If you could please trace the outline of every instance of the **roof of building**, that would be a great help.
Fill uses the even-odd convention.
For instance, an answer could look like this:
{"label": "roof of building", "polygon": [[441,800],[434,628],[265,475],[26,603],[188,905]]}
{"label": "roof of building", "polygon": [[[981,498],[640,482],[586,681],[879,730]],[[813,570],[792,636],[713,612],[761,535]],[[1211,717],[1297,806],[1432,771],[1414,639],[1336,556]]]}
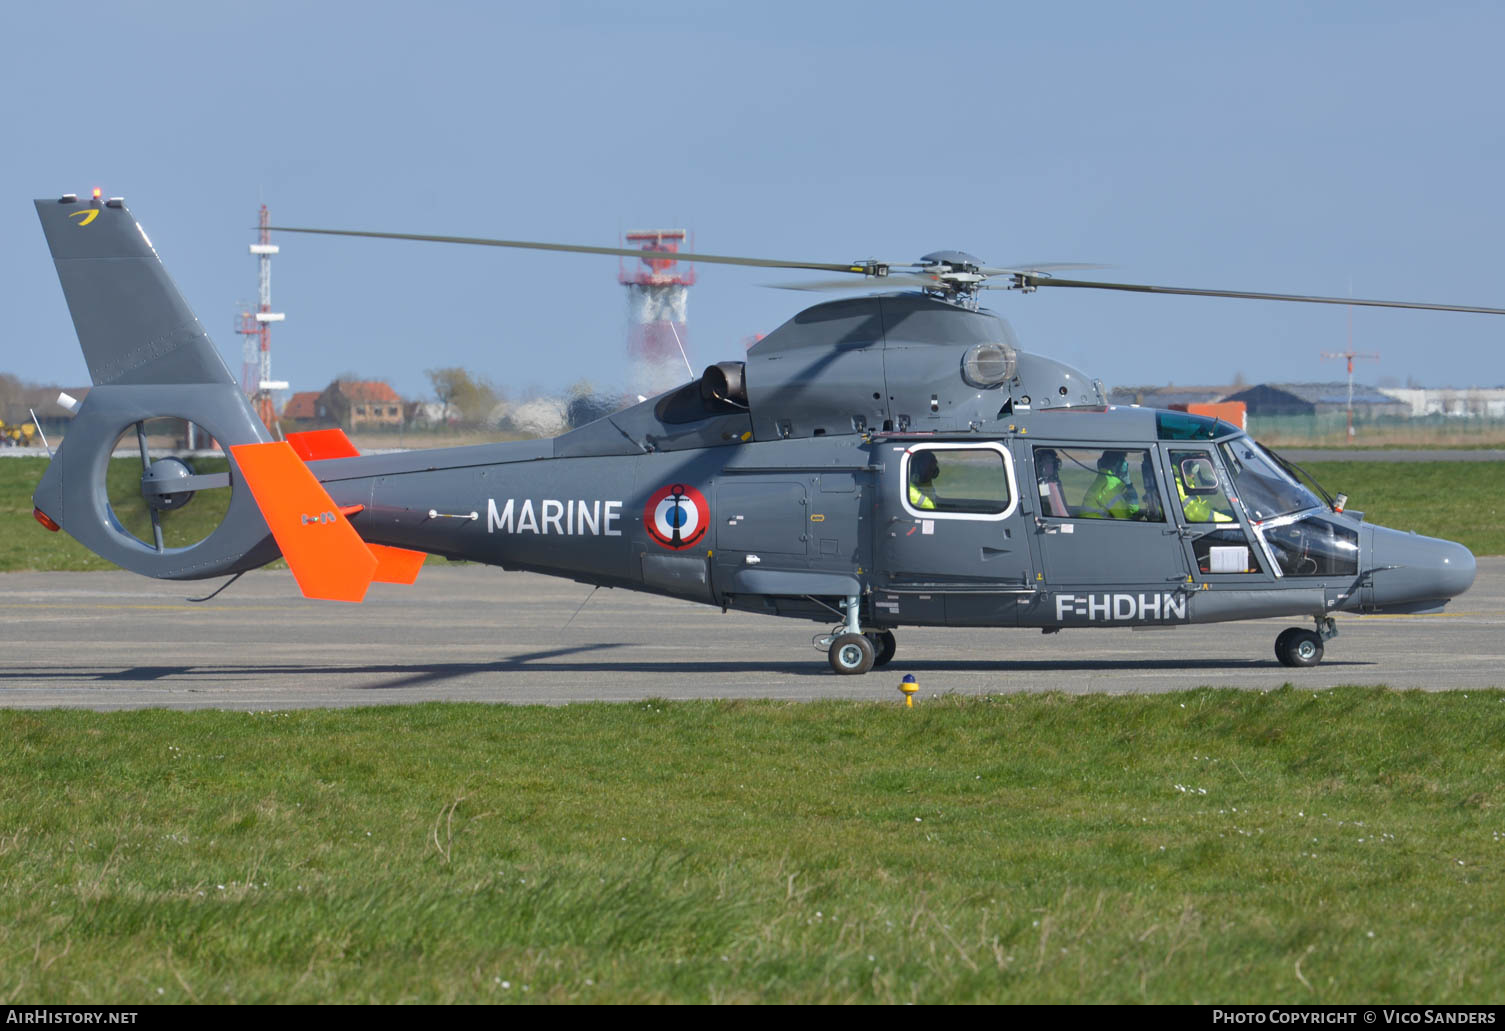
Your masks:
{"label": "roof of building", "polygon": [[384,402],[400,403],[402,399],[388,383],[381,381],[353,381],[339,380],[330,385],[351,401]]}
{"label": "roof of building", "polygon": [[[1257,384],[1229,396],[1230,401],[1242,399],[1244,394],[1257,390],[1278,391],[1311,404],[1331,404],[1346,405],[1348,401],[1348,384],[1342,381],[1325,383],[1267,383]],[[1358,404],[1396,404],[1396,399],[1372,387],[1357,383],[1353,384],[1353,403]]]}
{"label": "roof of building", "polygon": [[317,411],[316,403],[321,394],[317,391],[304,391],[294,393],[285,406],[281,418],[288,420],[314,420]]}

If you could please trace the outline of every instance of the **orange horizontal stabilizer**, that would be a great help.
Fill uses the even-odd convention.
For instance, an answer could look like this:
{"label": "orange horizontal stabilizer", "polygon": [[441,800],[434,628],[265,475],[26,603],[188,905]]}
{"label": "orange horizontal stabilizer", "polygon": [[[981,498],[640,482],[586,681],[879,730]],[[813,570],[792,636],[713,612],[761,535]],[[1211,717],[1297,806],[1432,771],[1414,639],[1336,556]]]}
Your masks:
{"label": "orange horizontal stabilizer", "polygon": [[410,585],[414,583],[427,556],[424,552],[368,543],[367,547],[376,558],[378,564],[374,579],[379,582]]}
{"label": "orange horizontal stabilizer", "polygon": [[231,453],[303,594],[308,598],[361,602],[377,570],[378,561],[289,442],[281,442],[232,446]]}
{"label": "orange horizontal stabilizer", "polygon": [[286,435],[286,440],[301,459],[307,461],[352,457],[358,457],[359,453],[342,429],[338,428],[325,429],[290,433]]}

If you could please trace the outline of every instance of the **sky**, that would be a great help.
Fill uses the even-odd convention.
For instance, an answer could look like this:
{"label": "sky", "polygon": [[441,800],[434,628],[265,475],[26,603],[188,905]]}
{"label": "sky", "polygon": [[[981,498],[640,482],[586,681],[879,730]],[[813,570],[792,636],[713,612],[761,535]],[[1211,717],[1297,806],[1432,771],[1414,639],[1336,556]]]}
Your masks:
{"label": "sky", "polygon": [[[1076,260],[1111,266],[1089,276],[1152,284],[1505,306],[1498,259],[1505,226],[1505,134],[1500,124],[1505,6],[1494,3],[888,3],[884,2],[430,3],[31,3],[1,8],[0,293],[7,319],[0,369],[29,381],[86,384],[87,374],[31,200],[92,189],[123,197],[234,371],[242,365],[236,315],[256,295],[255,224],[261,202],[281,224],[614,245],[624,229],[684,225],[706,252],[840,263],[871,256],[903,263],[935,249],[964,249],[994,264]],[[312,391],[345,374],[385,379],[409,398],[431,393],[425,369],[461,365],[516,397],[588,379],[604,390],[628,382],[626,301],[615,258],[282,235],[273,268],[273,376]],[[1344,364],[1319,355],[1352,347],[1381,357],[1356,364],[1361,383],[1505,386],[1505,317],[1043,289],[1031,295],[990,292],[985,303],[1012,323],[1025,349],[1068,361],[1110,385],[1342,380]],[[766,288],[801,275],[701,264],[689,301],[689,346],[694,367],[740,356],[749,335],[768,332],[821,296]]]}

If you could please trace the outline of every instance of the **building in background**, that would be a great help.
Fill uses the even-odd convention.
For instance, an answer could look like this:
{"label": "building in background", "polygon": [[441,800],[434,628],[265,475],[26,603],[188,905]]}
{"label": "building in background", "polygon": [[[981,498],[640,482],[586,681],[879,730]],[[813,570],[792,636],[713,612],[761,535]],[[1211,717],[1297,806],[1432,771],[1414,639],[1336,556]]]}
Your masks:
{"label": "building in background", "polygon": [[321,392],[305,391],[295,393],[282,410],[282,421],[294,424],[297,428],[338,427],[349,431],[367,429],[398,429],[405,425],[408,409],[407,404],[388,383],[378,381],[335,380]]}
{"label": "building in background", "polygon": [[1381,388],[1381,392],[1406,404],[1411,418],[1438,415],[1461,418],[1505,418],[1505,388]]}
{"label": "building in background", "polygon": [[[1344,382],[1329,383],[1263,383],[1248,387],[1226,396],[1220,400],[1244,402],[1251,418],[1262,418],[1276,416],[1323,416],[1346,413],[1349,401],[1349,385]],[[1355,421],[1369,421],[1384,417],[1401,417],[1410,415],[1409,405],[1372,387],[1354,384],[1352,396]]]}
{"label": "building in background", "polygon": [[284,423],[311,425],[318,419],[317,408],[320,392],[316,391],[302,391],[294,393],[283,408],[281,419]]}

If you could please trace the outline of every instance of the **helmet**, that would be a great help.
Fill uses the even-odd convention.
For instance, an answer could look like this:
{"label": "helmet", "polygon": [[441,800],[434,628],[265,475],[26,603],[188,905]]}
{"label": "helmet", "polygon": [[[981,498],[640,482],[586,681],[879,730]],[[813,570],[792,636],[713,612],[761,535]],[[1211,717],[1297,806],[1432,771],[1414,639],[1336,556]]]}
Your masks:
{"label": "helmet", "polygon": [[1099,472],[1109,473],[1125,479],[1128,464],[1126,452],[1119,450],[1109,450],[1104,452],[1098,460],[1096,466]]}
{"label": "helmet", "polygon": [[925,483],[934,479],[939,474],[939,464],[934,455],[928,451],[921,451],[913,454],[910,461],[910,476],[912,481],[918,483]]}
{"label": "helmet", "polygon": [[1035,460],[1038,474],[1045,477],[1053,477],[1059,473],[1060,465],[1060,458],[1054,449],[1042,448],[1035,453]]}

